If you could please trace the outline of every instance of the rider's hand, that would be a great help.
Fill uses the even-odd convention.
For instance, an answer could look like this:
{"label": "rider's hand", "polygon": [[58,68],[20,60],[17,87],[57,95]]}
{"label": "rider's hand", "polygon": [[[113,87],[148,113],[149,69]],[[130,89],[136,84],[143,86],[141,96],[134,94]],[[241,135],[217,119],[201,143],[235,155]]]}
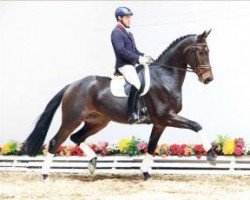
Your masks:
{"label": "rider's hand", "polygon": [[150,61],[148,57],[144,56],[140,56],[139,59],[139,63],[142,65],[146,65],[150,64]]}
{"label": "rider's hand", "polygon": [[145,58],[146,56],[149,60],[149,64],[151,64],[155,61],[154,60],[150,55],[145,55]]}

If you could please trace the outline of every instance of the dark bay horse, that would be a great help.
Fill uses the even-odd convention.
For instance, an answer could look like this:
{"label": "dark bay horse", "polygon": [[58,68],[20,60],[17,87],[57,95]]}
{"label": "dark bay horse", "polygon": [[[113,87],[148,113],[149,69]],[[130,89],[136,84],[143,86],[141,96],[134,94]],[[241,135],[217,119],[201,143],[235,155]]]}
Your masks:
{"label": "dark bay horse", "polygon": [[[36,155],[41,148],[43,144],[54,114],[62,100],[62,122],[59,130],[55,136],[50,140],[49,147],[49,152],[54,155],[58,148],[83,121],[85,125],[78,131],[71,135],[70,139],[75,143],[79,145],[89,137],[107,126],[110,121],[128,124],[127,103],[127,98],[121,97],[116,97],[111,94],[110,85],[110,77],[92,76],[88,76],[65,87],[49,102],[32,132],[23,144],[22,149],[24,153],[32,156]],[[145,104],[146,104],[152,121],[153,127],[148,144],[148,155],[153,155],[159,139],[166,127],[173,127],[189,129],[198,132],[203,128],[198,123],[177,115],[182,110],[182,87],[185,77],[187,71],[195,72],[202,83],[207,84],[214,79],[213,77],[209,60],[209,50],[206,41],[206,39],[210,32],[205,31],[199,35],[187,35],[179,38],[172,43],[158,58],[154,63],[149,66],[151,83],[149,91],[144,97]],[[215,155],[212,149],[208,149],[207,159],[210,163],[215,161]],[[144,173],[145,178],[150,177],[146,170]]]}

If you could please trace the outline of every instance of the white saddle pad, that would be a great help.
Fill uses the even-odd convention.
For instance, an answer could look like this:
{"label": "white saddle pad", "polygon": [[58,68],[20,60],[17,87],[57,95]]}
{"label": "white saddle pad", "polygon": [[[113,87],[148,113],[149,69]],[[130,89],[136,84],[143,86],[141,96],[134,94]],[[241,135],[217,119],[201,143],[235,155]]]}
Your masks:
{"label": "white saddle pad", "polygon": [[[124,90],[124,85],[126,84],[125,77],[123,76],[115,76],[111,77],[111,85],[110,83],[111,92],[114,96],[121,97],[127,97],[127,96]],[[150,86],[150,79],[149,66],[144,66],[145,70],[144,76],[145,82],[145,86],[143,92],[139,95],[141,96],[145,95],[148,91]]]}

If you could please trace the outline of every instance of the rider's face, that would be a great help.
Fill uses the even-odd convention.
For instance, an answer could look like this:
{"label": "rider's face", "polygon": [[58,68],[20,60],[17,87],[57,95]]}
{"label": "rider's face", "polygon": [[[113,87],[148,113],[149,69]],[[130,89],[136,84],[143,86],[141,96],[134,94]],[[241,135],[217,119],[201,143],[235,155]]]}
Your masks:
{"label": "rider's face", "polygon": [[124,24],[127,28],[130,28],[131,18],[131,16],[123,16],[122,19],[121,19]]}

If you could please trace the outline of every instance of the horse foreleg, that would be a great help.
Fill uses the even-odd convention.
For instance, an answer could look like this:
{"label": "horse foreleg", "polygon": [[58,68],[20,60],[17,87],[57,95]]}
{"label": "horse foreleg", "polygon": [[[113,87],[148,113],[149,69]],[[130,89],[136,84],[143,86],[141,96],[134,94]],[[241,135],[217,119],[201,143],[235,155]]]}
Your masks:
{"label": "horse foreleg", "polygon": [[166,123],[166,125],[174,127],[192,129],[190,130],[196,131],[201,141],[204,148],[207,152],[207,160],[211,165],[215,165],[216,155],[212,148],[212,146],[208,139],[206,134],[203,132],[201,132],[202,127],[201,126],[201,125],[196,122],[190,120],[183,117],[179,116],[176,113],[172,112],[171,111],[168,119]]}
{"label": "horse foreleg", "polygon": [[154,154],[155,150],[156,147],[160,137],[163,132],[165,128],[165,126],[162,126],[154,125],[151,133],[148,145],[148,154],[147,152],[142,162],[141,168],[140,169],[143,174],[144,178],[144,180],[148,180],[151,177],[149,173],[150,167],[151,169],[152,158]]}
{"label": "horse foreleg", "polygon": [[171,111],[167,117],[167,120],[164,122],[163,123],[167,126],[175,127],[179,128],[183,128],[190,129],[196,132],[200,131],[202,128],[200,124],[196,122],[180,116],[175,113],[176,112]]}

